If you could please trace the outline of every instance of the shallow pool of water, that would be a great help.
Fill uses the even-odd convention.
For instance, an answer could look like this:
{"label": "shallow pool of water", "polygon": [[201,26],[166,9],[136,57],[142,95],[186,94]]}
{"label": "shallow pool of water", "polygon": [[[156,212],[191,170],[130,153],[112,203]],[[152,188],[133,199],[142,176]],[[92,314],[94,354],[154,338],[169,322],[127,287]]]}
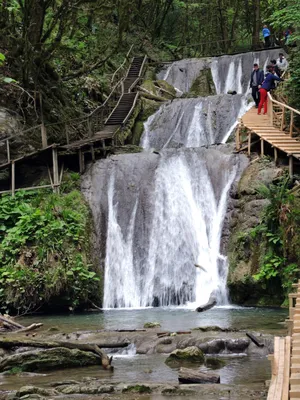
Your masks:
{"label": "shallow pool of water", "polygon": [[49,315],[45,316],[39,315],[32,316],[20,319],[20,322],[28,325],[34,322],[43,322],[46,329],[53,326],[57,326],[62,330],[69,332],[79,330],[85,330],[104,329],[108,330],[123,329],[138,329],[143,328],[144,323],[151,321],[159,322],[164,330],[176,331],[208,326],[219,326],[223,328],[233,328],[241,330],[245,329],[263,332],[274,332],[282,328],[281,322],[287,317],[288,311],[284,309],[251,308],[233,307],[216,307],[203,313],[198,313],[190,308],[151,308],[130,310],[126,309],[122,309],[104,310],[103,312],[65,315]]}

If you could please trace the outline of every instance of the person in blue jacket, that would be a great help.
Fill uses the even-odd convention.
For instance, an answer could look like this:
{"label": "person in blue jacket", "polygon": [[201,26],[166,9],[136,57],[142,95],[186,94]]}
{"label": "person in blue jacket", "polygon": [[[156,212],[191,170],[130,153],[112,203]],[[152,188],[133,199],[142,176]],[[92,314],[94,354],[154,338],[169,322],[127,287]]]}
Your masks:
{"label": "person in blue jacket", "polygon": [[264,115],[267,114],[267,108],[268,92],[272,89],[274,88],[274,81],[282,81],[285,79],[280,78],[274,74],[274,69],[272,65],[268,65],[267,67],[267,71],[268,71],[265,76],[265,78],[259,90],[260,94],[260,102],[258,108],[258,113],[260,116],[263,105],[264,107]]}
{"label": "person in blue jacket", "polygon": [[264,25],[263,28],[262,33],[264,38],[265,44],[265,48],[267,48],[271,46],[270,35],[271,35],[270,31],[267,26],[268,25]]}
{"label": "person in blue jacket", "polygon": [[252,88],[252,96],[256,106],[257,109],[260,101],[259,91],[259,87],[262,83],[264,79],[264,74],[263,70],[260,70],[258,65],[256,62],[253,66],[253,70],[251,74],[250,85],[251,90]]}

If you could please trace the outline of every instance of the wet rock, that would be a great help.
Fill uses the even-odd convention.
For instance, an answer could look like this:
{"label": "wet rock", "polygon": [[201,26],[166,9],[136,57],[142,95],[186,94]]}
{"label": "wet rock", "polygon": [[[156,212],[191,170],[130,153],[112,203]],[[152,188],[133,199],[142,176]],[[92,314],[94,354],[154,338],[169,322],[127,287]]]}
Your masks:
{"label": "wet rock", "polygon": [[214,374],[210,372],[206,372],[192,369],[184,368],[180,368],[179,373],[178,379],[180,383],[186,384],[193,383],[220,383],[220,377],[218,374]]}
{"label": "wet rock", "polygon": [[226,364],[227,363],[223,360],[219,358],[213,357],[206,357],[205,361],[205,365],[209,368],[214,369],[219,369],[225,366]]}
{"label": "wet rock", "polygon": [[249,345],[250,344],[250,340],[246,339],[231,339],[226,341],[226,350],[232,353],[241,353],[245,352]]}
{"label": "wet rock", "polygon": [[[31,396],[35,395],[46,396],[55,396],[59,394],[55,389],[48,389],[32,386],[24,386],[19,389],[20,390],[16,393],[16,397],[23,398],[25,398],[25,396]],[[34,398],[32,397],[27,397],[30,398]]]}
{"label": "wet rock", "polygon": [[156,322],[147,322],[144,324],[144,328],[157,328],[161,327],[160,323]]}
{"label": "wet rock", "polygon": [[151,393],[151,391],[152,391],[150,387],[145,385],[141,385],[137,384],[138,385],[131,385],[124,388],[123,387],[122,393]]}
{"label": "wet rock", "polygon": [[57,390],[62,393],[67,395],[72,394],[79,394],[81,389],[80,385],[70,385],[66,386],[58,387]]}
{"label": "wet rock", "polygon": [[204,363],[205,358],[204,357],[203,353],[199,348],[195,346],[191,346],[184,349],[178,349],[172,352],[169,356],[165,362],[169,363],[173,361],[187,361],[191,362]]}
{"label": "wet rock", "polygon": [[172,343],[172,338],[168,337],[163,337],[165,338],[162,338],[158,340],[158,344],[165,345],[173,344]]}
{"label": "wet rock", "polygon": [[230,328],[222,328],[218,326],[207,326],[205,327],[201,327],[193,328],[193,330],[198,330],[204,332],[238,332],[238,329]]}
{"label": "wet rock", "polygon": [[200,344],[199,347],[205,354],[217,354],[225,350],[225,341],[222,339],[217,339],[204,343]]}
{"label": "wet rock", "polygon": [[73,350],[65,348],[54,348],[50,349],[46,349],[24,352],[25,353],[16,354],[7,357],[0,362],[0,371],[5,371],[10,370],[13,368],[20,368],[24,371],[33,371],[31,372],[65,368],[70,368],[101,364],[100,357],[90,352],[85,352],[75,349]]}

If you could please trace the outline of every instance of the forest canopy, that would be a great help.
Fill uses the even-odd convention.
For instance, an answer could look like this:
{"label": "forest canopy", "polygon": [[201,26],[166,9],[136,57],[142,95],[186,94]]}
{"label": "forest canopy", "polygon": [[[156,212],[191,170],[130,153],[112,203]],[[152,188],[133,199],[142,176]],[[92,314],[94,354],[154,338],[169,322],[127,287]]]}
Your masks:
{"label": "forest canopy", "polygon": [[147,53],[150,57],[158,60],[225,53],[233,51],[249,50],[261,46],[261,28],[264,23],[270,24],[273,35],[280,41],[283,36],[283,30],[290,26],[294,28],[299,20],[299,5],[297,1],[255,0],[113,0],[3,0],[0,6],[0,60],[3,64],[1,68],[1,100],[3,105],[8,102],[8,97],[15,99],[13,106],[17,110],[26,103],[25,112],[26,122],[29,123],[37,117],[32,108],[40,109],[39,98],[34,106],[30,102],[30,95],[37,92],[42,94],[46,118],[51,122],[77,114],[84,109],[83,104],[88,91],[83,91],[88,76],[94,79],[93,83],[100,94],[98,100],[103,101],[103,96],[109,92],[109,77],[118,66],[131,45],[135,44],[135,53]]}

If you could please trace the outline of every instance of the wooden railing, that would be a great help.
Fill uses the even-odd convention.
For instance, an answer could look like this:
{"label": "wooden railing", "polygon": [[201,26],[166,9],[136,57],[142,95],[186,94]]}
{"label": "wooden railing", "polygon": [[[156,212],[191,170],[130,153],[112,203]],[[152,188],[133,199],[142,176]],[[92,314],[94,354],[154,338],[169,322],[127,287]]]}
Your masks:
{"label": "wooden railing", "polygon": [[131,54],[134,47],[134,45],[132,45],[127,53],[123,62],[119,67],[114,73],[111,79],[111,85],[114,86],[114,84],[120,80],[124,75],[128,68],[128,64],[130,64],[130,54]]}
{"label": "wooden railing", "polygon": [[[275,125],[275,122],[279,122],[281,131],[286,130],[289,132],[290,137],[293,137],[294,132],[295,128],[294,121],[295,115],[300,115],[300,111],[293,108],[284,103],[274,99],[269,91],[268,96],[269,102],[268,113],[272,125]],[[281,110],[280,114],[276,113],[275,107],[279,107]],[[277,119],[277,121],[274,120]]]}
{"label": "wooden railing", "polygon": [[[130,63],[130,55],[133,49],[132,45],[125,57],[123,62],[113,75],[111,79],[112,89],[105,101],[105,102],[88,115],[59,122],[46,124],[42,123],[31,128],[23,130],[20,134],[7,137],[0,140],[0,142],[6,142],[6,156],[8,164],[11,160],[10,144],[19,137],[26,136],[26,143],[29,150],[24,149],[24,153],[28,153],[32,147],[38,149],[47,147],[49,136],[46,131],[51,132],[51,143],[59,142],[61,144],[68,144],[71,142],[91,137],[96,133],[103,129],[106,120],[116,105],[119,98],[123,93],[123,82]],[[61,139],[63,135],[64,140]],[[122,77],[119,76],[123,73]]]}

